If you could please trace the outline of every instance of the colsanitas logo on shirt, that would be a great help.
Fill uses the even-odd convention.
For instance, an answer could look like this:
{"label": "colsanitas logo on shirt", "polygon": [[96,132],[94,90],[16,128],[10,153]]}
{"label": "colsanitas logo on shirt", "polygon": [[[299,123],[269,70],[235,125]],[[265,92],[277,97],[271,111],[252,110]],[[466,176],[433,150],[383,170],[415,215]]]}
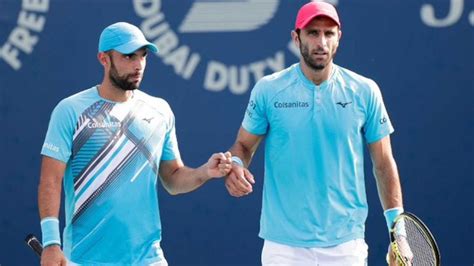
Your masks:
{"label": "colsanitas logo on shirt", "polygon": [[50,150],[57,153],[58,151],[59,153],[59,147],[56,146],[52,144],[48,143],[44,143],[43,148]]}
{"label": "colsanitas logo on shirt", "polygon": [[87,125],[88,128],[106,128],[119,127],[121,126],[121,122],[89,122]]}
{"label": "colsanitas logo on shirt", "polygon": [[275,108],[305,108],[309,107],[309,103],[308,102],[304,102],[296,101],[294,102],[275,102],[274,105]]}

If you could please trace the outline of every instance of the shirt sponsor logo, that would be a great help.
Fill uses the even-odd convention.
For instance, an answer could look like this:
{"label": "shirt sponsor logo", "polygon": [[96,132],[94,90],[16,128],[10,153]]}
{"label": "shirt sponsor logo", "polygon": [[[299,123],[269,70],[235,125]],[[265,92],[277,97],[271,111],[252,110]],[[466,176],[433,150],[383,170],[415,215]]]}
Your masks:
{"label": "shirt sponsor logo", "polygon": [[43,148],[50,150],[57,153],[58,151],[59,153],[59,147],[56,146],[50,143],[44,143],[43,146]]}
{"label": "shirt sponsor logo", "polygon": [[275,108],[307,108],[309,107],[309,103],[308,102],[304,102],[296,101],[294,102],[275,102],[274,105]]}
{"label": "shirt sponsor logo", "polygon": [[141,119],[149,124],[151,123],[151,121],[155,118],[153,117],[148,117],[150,118],[145,117]]}
{"label": "shirt sponsor logo", "polygon": [[340,107],[345,108],[347,105],[353,103],[351,102],[338,102],[335,104],[342,106]]}
{"label": "shirt sponsor logo", "polygon": [[89,122],[87,125],[88,128],[106,128],[121,127],[121,122]]}

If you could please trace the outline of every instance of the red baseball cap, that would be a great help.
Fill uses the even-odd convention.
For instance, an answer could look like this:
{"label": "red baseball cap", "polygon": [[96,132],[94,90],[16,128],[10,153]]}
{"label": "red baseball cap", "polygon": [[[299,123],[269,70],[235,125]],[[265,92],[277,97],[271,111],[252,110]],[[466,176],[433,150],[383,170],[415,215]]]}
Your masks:
{"label": "red baseball cap", "polygon": [[319,16],[325,16],[333,20],[340,28],[341,26],[337,12],[334,6],[328,3],[324,2],[316,1],[312,1],[302,6],[298,12],[295,24],[295,29],[302,29],[307,26],[308,23],[313,19]]}

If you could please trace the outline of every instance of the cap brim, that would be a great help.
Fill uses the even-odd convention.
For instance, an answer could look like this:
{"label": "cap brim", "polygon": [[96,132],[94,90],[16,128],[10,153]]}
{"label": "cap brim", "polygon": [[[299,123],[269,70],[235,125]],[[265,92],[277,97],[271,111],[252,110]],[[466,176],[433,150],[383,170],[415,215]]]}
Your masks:
{"label": "cap brim", "polygon": [[124,54],[129,54],[134,52],[137,50],[143,48],[141,47],[146,47],[146,48],[154,53],[158,53],[159,50],[155,44],[145,41],[133,41],[128,43],[127,43],[114,48],[112,49]]}

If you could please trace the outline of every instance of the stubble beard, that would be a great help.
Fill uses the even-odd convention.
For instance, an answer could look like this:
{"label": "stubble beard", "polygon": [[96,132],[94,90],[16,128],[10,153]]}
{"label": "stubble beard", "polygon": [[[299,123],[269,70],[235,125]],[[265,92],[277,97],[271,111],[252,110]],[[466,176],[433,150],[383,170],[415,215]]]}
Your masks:
{"label": "stubble beard", "polygon": [[311,57],[308,46],[302,44],[301,39],[300,42],[300,53],[306,65],[315,71],[319,71],[323,70],[334,57],[335,55],[335,51],[332,55],[329,61],[323,64],[319,64]]}
{"label": "stubble beard", "polygon": [[116,87],[125,91],[132,91],[138,89],[140,82],[136,83],[135,83],[128,81],[131,75],[127,75],[127,74],[120,76],[114,64],[112,57],[110,57],[111,61],[111,68],[109,74],[109,78],[111,81],[114,87]]}

